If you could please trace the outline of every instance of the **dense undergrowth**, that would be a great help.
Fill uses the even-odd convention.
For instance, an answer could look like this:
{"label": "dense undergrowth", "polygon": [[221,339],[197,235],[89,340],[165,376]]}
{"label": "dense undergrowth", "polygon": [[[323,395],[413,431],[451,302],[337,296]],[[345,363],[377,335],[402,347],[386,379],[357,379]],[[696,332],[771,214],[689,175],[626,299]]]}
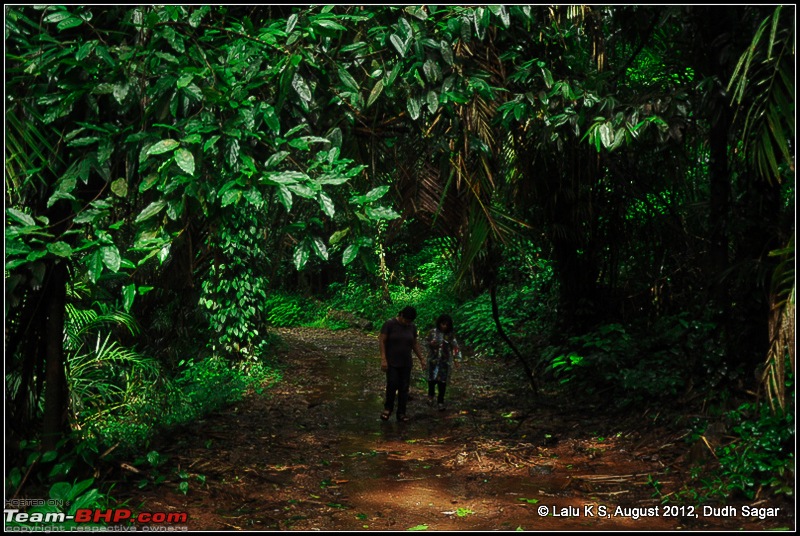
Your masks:
{"label": "dense undergrowth", "polygon": [[[419,328],[426,331],[441,312],[453,315],[460,339],[473,359],[491,359],[508,355],[511,351],[498,335],[488,293],[464,297],[453,291],[455,279],[443,246],[432,241],[406,270],[418,275],[415,285],[399,280],[389,281],[390,304],[372,284],[355,278],[329,286],[327,296],[303,296],[289,292],[270,292],[262,303],[261,346],[267,353],[242,359],[211,352],[201,337],[181,336],[162,342],[164,355],[186,356],[169,362],[169,367],[113,340],[107,325],[118,324],[137,334],[136,322],[122,311],[107,310],[98,315],[96,305],[72,308],[70,382],[73,389],[73,432],[56,450],[43,452],[35,439],[19,443],[19,456],[6,477],[6,497],[45,495],[64,502],[34,507],[33,511],[56,511],[60,508],[103,507],[114,503],[112,490],[103,479],[103,471],[123,462],[134,467],[133,477],[140,487],[175,481],[185,494],[195,485],[186,474],[166,474],[162,455],[149,447],[154,436],[175,426],[190,423],[241,398],[249,392],[259,392],[282,380],[280,364],[272,357],[282,342],[269,328],[307,326],[329,329],[352,328],[354,320],[372,331],[406,305],[417,307]],[[761,500],[771,494],[792,495],[794,420],[792,409],[776,413],[758,400],[730,390],[744,372],[726,369],[712,321],[690,311],[629,322],[598,323],[590,332],[559,338],[552,306],[557,290],[549,265],[531,258],[525,278],[505,279],[498,293],[499,319],[545,388],[576,398],[607,400],[608,411],[639,411],[643,408],[671,408],[672,425],[690,430],[686,436],[687,450],[694,444],[709,444],[709,427],[722,427],[726,440],[716,445],[713,459],[698,464],[693,487],[662,498],[666,501],[726,500],[735,496]],[[214,331],[213,317],[202,328]],[[695,417],[681,417],[682,411]]]}

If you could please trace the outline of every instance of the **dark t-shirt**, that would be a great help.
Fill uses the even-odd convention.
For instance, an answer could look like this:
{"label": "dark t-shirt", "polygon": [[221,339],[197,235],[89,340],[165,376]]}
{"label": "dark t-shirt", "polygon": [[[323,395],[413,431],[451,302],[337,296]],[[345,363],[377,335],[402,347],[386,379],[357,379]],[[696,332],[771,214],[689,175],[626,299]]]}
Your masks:
{"label": "dark t-shirt", "polygon": [[385,322],[381,329],[381,334],[386,335],[385,344],[385,350],[388,365],[394,367],[409,367],[413,366],[412,355],[413,344],[417,338],[417,329],[414,323],[406,324],[402,324],[396,317]]}

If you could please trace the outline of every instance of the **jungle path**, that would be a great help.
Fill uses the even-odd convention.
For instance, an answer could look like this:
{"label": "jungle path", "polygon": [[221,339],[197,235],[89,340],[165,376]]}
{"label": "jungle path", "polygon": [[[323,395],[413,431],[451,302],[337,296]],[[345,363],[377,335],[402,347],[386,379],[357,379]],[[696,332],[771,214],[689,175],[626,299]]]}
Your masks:
{"label": "jungle path", "polygon": [[643,413],[624,420],[607,418],[598,408],[580,406],[544,393],[535,400],[513,361],[468,359],[454,372],[447,396],[449,407],[444,412],[427,406],[420,368],[413,373],[409,423],[379,420],[385,378],[380,369],[376,335],[353,329],[340,331],[301,328],[279,330],[288,347],[280,355],[286,366],[282,383],[160,440],[154,445],[174,474],[181,470],[190,487],[185,495],[178,488],[178,480],[121,494],[135,511],[188,513],[188,529],[201,531],[310,530],[336,531],[431,530],[761,530],[793,526],[793,512],[782,506],[778,517],[743,517],[740,504],[736,515],[704,515],[702,505],[663,506],[660,495],[679,490],[690,469],[679,462],[687,447],[679,432],[665,430]]}

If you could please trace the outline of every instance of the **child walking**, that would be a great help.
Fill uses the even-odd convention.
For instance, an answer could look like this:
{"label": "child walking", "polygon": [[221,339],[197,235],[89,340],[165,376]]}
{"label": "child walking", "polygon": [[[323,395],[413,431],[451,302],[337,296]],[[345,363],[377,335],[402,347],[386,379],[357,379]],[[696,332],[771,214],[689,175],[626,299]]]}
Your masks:
{"label": "child walking", "polygon": [[444,410],[446,406],[444,401],[447,383],[450,371],[450,361],[455,366],[456,358],[460,358],[460,347],[453,326],[453,320],[449,315],[443,314],[438,317],[435,327],[428,334],[425,341],[428,352],[428,405],[433,406],[435,399],[439,410]]}

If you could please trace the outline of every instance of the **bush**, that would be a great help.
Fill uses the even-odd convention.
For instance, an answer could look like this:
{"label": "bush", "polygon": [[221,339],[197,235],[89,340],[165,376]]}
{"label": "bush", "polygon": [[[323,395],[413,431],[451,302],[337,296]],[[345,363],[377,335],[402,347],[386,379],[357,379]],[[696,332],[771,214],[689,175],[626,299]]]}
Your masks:
{"label": "bush", "polygon": [[790,411],[775,413],[765,403],[758,407],[751,403],[747,403],[728,413],[727,418],[735,439],[731,442],[716,449],[716,453],[720,463],[719,480],[722,485],[718,489],[728,495],[740,495],[753,501],[760,489],[770,490],[775,494],[793,495],[794,469],[794,415]]}
{"label": "bush", "polygon": [[691,385],[688,381],[697,376],[702,377],[707,387],[716,385],[727,374],[720,345],[716,343],[713,333],[714,324],[690,319],[685,314],[662,318],[653,328],[648,329],[644,324],[626,326],[614,323],[599,326],[589,333],[570,338],[565,346],[549,347],[542,353],[545,364],[551,375],[563,385],[569,385],[574,391],[591,395],[602,392],[621,408],[645,403],[650,404],[660,401],[674,401]]}
{"label": "bush", "polygon": [[[765,494],[793,496],[794,472],[794,416],[792,411],[772,412],[768,405],[747,402],[739,405],[736,409],[725,412],[720,422],[725,432],[725,442],[714,449],[717,464],[709,465],[699,465],[693,468],[693,478],[696,486],[687,486],[678,493],[678,498],[694,503],[702,501],[742,498],[752,501],[764,497]],[[694,426],[694,431],[687,439],[687,443],[696,444],[702,442],[710,426],[706,421],[698,419]],[[701,449],[705,450],[706,446],[701,444]]]}
{"label": "bush", "polygon": [[322,307],[318,302],[300,297],[282,293],[272,292],[267,296],[262,304],[262,308],[266,319],[269,325],[276,327],[295,327],[313,322],[319,319],[321,315]]}

